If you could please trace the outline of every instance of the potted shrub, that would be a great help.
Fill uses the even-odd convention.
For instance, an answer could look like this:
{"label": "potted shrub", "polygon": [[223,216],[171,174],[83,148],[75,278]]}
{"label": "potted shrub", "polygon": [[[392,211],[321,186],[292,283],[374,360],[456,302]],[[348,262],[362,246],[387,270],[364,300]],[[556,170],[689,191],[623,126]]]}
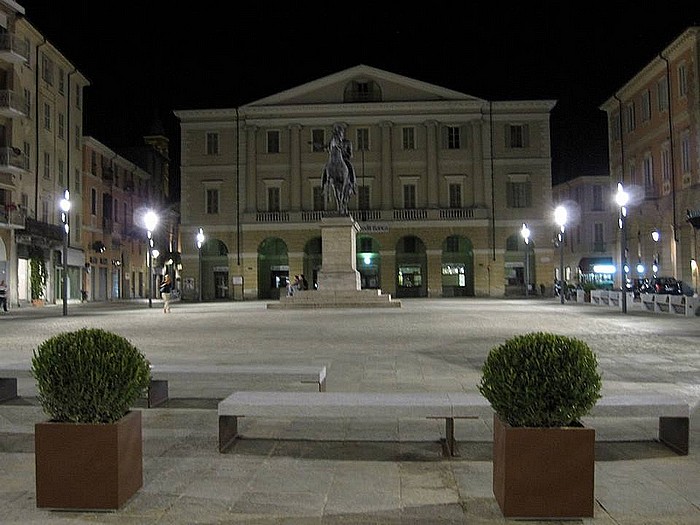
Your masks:
{"label": "potted shrub", "polygon": [[582,425],[579,420],[590,411],[600,397],[601,381],[596,356],[584,341],[550,333],[538,332],[513,337],[491,350],[482,368],[482,375],[478,388],[494,409],[493,492],[504,516],[512,518],[569,518],[592,517],[594,508],[595,431]]}
{"label": "potted shrub", "polygon": [[35,424],[36,499],[38,507],[61,509],[118,509],[143,485],[141,413],[130,408],[148,386],[150,378],[150,364],[141,352],[122,336],[99,329],[84,329],[58,334],[46,340],[34,351],[31,370],[37,384],[38,400],[51,420]]}

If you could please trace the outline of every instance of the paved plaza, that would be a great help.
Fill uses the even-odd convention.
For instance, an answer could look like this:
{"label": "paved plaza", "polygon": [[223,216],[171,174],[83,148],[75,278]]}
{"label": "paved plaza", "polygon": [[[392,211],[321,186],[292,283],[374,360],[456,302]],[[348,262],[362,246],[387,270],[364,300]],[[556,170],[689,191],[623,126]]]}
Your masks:
{"label": "paved plaza", "polygon": [[[269,310],[263,301],[215,303],[173,303],[171,313],[164,314],[159,301],[98,304],[71,304],[65,318],[61,306],[15,308],[0,317],[0,362],[28,361],[37,345],[55,333],[87,327],[104,328],[129,338],[153,363],[327,365],[327,391],[394,392],[476,392],[482,364],[489,350],[511,336],[540,330],[584,339],[598,356],[605,393],[661,392],[679,395],[692,403],[690,455],[681,457],[656,441],[656,418],[589,418],[584,422],[596,429],[595,518],[573,523],[616,525],[699,525],[700,513],[700,317],[630,311],[626,314],[590,304],[559,304],[558,299],[402,299],[402,308],[298,310]],[[35,508],[33,424],[46,419],[37,402],[33,381],[19,379],[20,399],[0,404],[0,524],[104,523],[117,524],[505,524],[492,492],[491,420],[456,420],[455,428],[460,455],[452,459],[443,458],[438,438],[445,432],[440,420],[242,419],[239,427],[244,438],[225,454],[218,453],[217,401],[236,390],[313,390],[315,386],[251,379],[236,384],[170,383],[171,400],[163,408],[142,407],[144,442],[144,485],[120,511],[103,513],[54,512]]]}

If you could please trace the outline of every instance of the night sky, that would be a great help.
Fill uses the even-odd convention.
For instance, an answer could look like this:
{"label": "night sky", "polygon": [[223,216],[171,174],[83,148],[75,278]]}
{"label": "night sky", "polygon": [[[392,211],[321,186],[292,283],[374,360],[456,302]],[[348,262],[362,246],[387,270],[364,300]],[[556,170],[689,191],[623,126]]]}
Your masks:
{"label": "night sky", "polygon": [[[558,101],[552,115],[553,182],[578,176],[607,174],[608,166],[605,114],[597,108],[687,28],[700,23],[700,2],[676,2],[645,4],[637,2],[585,2],[586,8],[571,7],[572,2],[546,3],[523,2],[512,7],[504,2],[426,2],[423,11],[396,2],[344,3],[290,2],[286,4],[256,3],[205,1],[177,3],[172,1],[19,0],[30,22],[92,82],[85,92],[85,133],[113,148],[141,144],[156,116],[162,121],[171,140],[172,159],[179,164],[179,129],[173,110],[236,107],[362,63],[488,100],[549,99]],[[465,6],[459,14],[453,7],[458,5]]]}

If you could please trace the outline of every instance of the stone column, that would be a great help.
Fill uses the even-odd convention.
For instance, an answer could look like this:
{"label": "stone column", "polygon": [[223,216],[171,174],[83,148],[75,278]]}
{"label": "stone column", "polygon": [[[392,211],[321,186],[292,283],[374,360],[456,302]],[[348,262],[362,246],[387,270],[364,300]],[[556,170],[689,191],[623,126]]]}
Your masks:
{"label": "stone column", "polygon": [[391,137],[393,126],[391,122],[383,122],[381,126],[381,205],[383,210],[391,210],[394,208],[393,179],[393,165],[392,142]]}
{"label": "stone column", "polygon": [[289,125],[290,141],[289,161],[290,169],[290,211],[298,211],[302,209],[303,198],[302,197],[302,185],[300,159],[300,134],[301,126],[298,124]]}
{"label": "stone column", "polygon": [[254,213],[257,208],[256,188],[257,190],[256,177],[256,173],[257,169],[256,160],[257,151],[256,146],[256,136],[257,126],[248,126],[246,129],[246,140],[247,144],[246,149],[247,153],[246,172],[246,213]]}

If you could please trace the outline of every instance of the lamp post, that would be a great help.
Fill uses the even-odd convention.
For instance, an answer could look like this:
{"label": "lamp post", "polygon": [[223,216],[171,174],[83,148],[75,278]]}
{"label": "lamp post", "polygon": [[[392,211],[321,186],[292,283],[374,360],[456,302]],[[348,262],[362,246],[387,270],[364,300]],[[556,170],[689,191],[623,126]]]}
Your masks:
{"label": "lamp post", "polygon": [[651,233],[651,237],[655,244],[655,250],[653,262],[652,267],[653,277],[657,277],[659,269],[659,254],[658,243],[660,239],[660,232],[657,230],[653,230]]}
{"label": "lamp post", "polygon": [[529,271],[529,245],[530,231],[526,223],[522,223],[521,234],[524,240],[525,244],[526,259],[525,270],[525,296],[528,297],[529,295],[529,286],[530,282]]}
{"label": "lamp post", "polygon": [[154,245],[153,240],[153,230],[155,229],[158,219],[155,213],[149,210],[144,217],[144,223],[147,230],[148,244],[148,252],[147,256],[148,264],[148,300],[149,308],[152,308],[153,284],[153,273],[152,275],[153,257],[152,250]]}
{"label": "lamp post", "polygon": [[60,202],[61,215],[61,219],[64,226],[63,264],[62,296],[63,302],[63,317],[68,315],[67,301],[68,289],[68,276],[67,272],[68,268],[68,253],[69,231],[69,213],[71,206],[69,190],[65,188],[64,195]]}
{"label": "lamp post", "polygon": [[627,252],[626,229],[627,204],[629,197],[625,191],[622,183],[617,184],[616,202],[619,207],[619,213],[618,224],[620,231],[621,238],[620,245],[621,252],[620,256],[621,262],[621,283],[622,299],[621,304],[623,313],[627,313],[627,292],[626,288],[627,278]]}
{"label": "lamp post", "polygon": [[564,237],[565,227],[567,220],[567,209],[563,206],[558,206],[555,210],[554,214],[555,222],[560,228],[560,230],[557,235],[557,239],[559,244],[560,258],[559,270],[560,286],[560,300],[561,304],[564,304],[564,288],[565,284],[564,279]]}
{"label": "lamp post", "polygon": [[196,235],[196,243],[198,251],[199,283],[198,287],[199,291],[199,301],[202,302],[202,285],[203,287],[202,278],[203,273],[202,270],[202,247],[205,240],[203,229],[200,227]]}

